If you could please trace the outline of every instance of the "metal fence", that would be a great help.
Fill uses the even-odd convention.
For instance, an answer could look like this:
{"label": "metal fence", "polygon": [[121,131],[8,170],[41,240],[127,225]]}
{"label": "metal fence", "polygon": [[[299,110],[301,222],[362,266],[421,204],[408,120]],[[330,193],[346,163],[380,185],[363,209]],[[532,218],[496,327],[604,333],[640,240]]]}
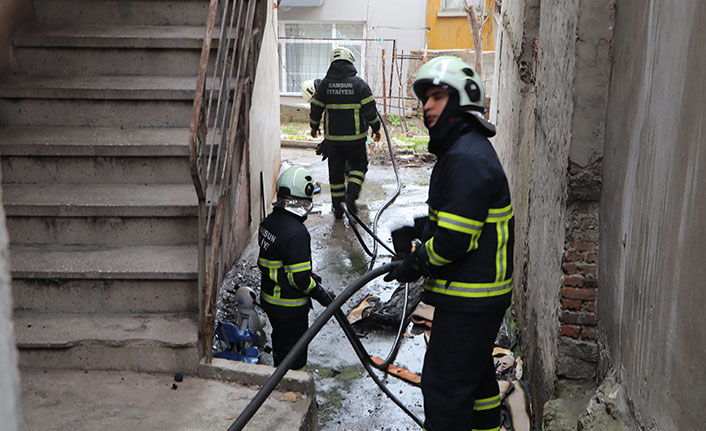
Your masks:
{"label": "metal fence", "polygon": [[334,38],[279,37],[280,79],[280,93],[284,95],[299,95],[303,81],[324,77],[329,66],[329,55],[332,49],[339,47],[351,48],[356,58],[355,65],[361,77],[369,84],[374,94],[379,112],[384,116],[393,115],[402,115],[410,109],[409,104],[415,105],[416,99],[408,94],[409,59],[417,57],[398,50],[396,39]]}

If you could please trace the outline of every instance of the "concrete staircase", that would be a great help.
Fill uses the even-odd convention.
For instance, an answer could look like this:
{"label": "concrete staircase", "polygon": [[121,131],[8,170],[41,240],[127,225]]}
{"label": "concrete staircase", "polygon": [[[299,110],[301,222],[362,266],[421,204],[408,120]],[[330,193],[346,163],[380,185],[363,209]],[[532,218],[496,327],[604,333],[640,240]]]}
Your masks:
{"label": "concrete staircase", "polygon": [[208,0],[34,0],[35,18],[31,25],[13,36],[19,73],[0,82],[0,152],[2,156],[3,194],[10,237],[16,334],[21,367],[195,373],[198,367],[197,328],[197,201],[190,175],[188,155],[188,130]]}

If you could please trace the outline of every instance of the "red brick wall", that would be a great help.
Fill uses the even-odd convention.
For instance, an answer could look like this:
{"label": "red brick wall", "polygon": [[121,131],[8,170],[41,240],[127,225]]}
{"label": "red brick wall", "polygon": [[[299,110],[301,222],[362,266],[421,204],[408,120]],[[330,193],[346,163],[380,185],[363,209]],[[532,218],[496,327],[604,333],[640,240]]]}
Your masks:
{"label": "red brick wall", "polygon": [[[562,261],[563,277],[563,285],[561,298],[560,325],[560,335],[583,340],[596,340],[595,329],[597,324],[596,311],[595,307],[598,288],[597,269],[597,241],[573,241],[566,245]],[[573,232],[574,236],[582,236],[580,232]]]}

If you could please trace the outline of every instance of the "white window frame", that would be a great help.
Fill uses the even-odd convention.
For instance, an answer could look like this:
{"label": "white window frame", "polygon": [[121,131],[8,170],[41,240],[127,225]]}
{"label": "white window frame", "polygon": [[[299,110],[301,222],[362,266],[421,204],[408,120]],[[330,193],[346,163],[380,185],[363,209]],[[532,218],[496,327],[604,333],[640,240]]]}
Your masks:
{"label": "white window frame", "polygon": [[[466,13],[464,7],[464,0],[459,0],[459,8],[451,8],[446,6],[446,0],[440,0],[440,7],[437,13],[437,17],[465,17]],[[480,12],[481,6],[481,2],[485,0],[469,0],[469,3],[475,6],[476,10]]]}
{"label": "white window frame", "polygon": [[278,46],[281,57],[280,71],[281,76],[280,81],[280,96],[294,96],[301,95],[301,92],[290,92],[286,91],[288,77],[286,67],[287,62],[285,44],[285,40],[289,43],[312,44],[332,44],[334,49],[346,45],[360,46],[359,72],[365,71],[366,45],[363,40],[354,40],[340,39],[336,38],[336,24],[346,25],[355,24],[361,24],[363,31],[362,39],[365,39],[367,27],[365,22],[358,22],[352,23],[348,22],[334,23],[309,22],[299,21],[280,21],[278,25],[278,34],[283,38],[285,37],[285,28],[287,24],[331,24],[331,34],[329,39],[298,41],[292,41],[288,39],[281,39],[278,42]]}

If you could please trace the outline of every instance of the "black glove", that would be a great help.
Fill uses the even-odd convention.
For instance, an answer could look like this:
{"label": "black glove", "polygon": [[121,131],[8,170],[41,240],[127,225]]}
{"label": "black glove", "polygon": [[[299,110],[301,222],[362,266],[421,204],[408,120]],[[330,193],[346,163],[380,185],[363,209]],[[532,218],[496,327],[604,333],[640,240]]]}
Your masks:
{"label": "black glove", "polygon": [[312,290],[310,294],[311,297],[324,307],[328,307],[332,302],[335,297],[332,293],[327,292],[321,285],[317,283],[317,284]]}
{"label": "black glove", "polygon": [[318,144],[315,153],[317,155],[321,155],[322,157],[321,161],[325,161],[328,157],[328,152],[327,145],[325,141],[322,141],[322,142]]}
{"label": "black glove", "polygon": [[416,238],[414,226],[405,226],[391,232],[393,246],[396,254],[393,258],[393,260],[402,260],[411,254],[412,241]]}
{"label": "black glove", "polygon": [[417,266],[417,253],[412,253],[405,258],[399,265],[384,277],[384,281],[388,282],[394,280],[401,282],[413,282],[420,278],[422,275]]}

